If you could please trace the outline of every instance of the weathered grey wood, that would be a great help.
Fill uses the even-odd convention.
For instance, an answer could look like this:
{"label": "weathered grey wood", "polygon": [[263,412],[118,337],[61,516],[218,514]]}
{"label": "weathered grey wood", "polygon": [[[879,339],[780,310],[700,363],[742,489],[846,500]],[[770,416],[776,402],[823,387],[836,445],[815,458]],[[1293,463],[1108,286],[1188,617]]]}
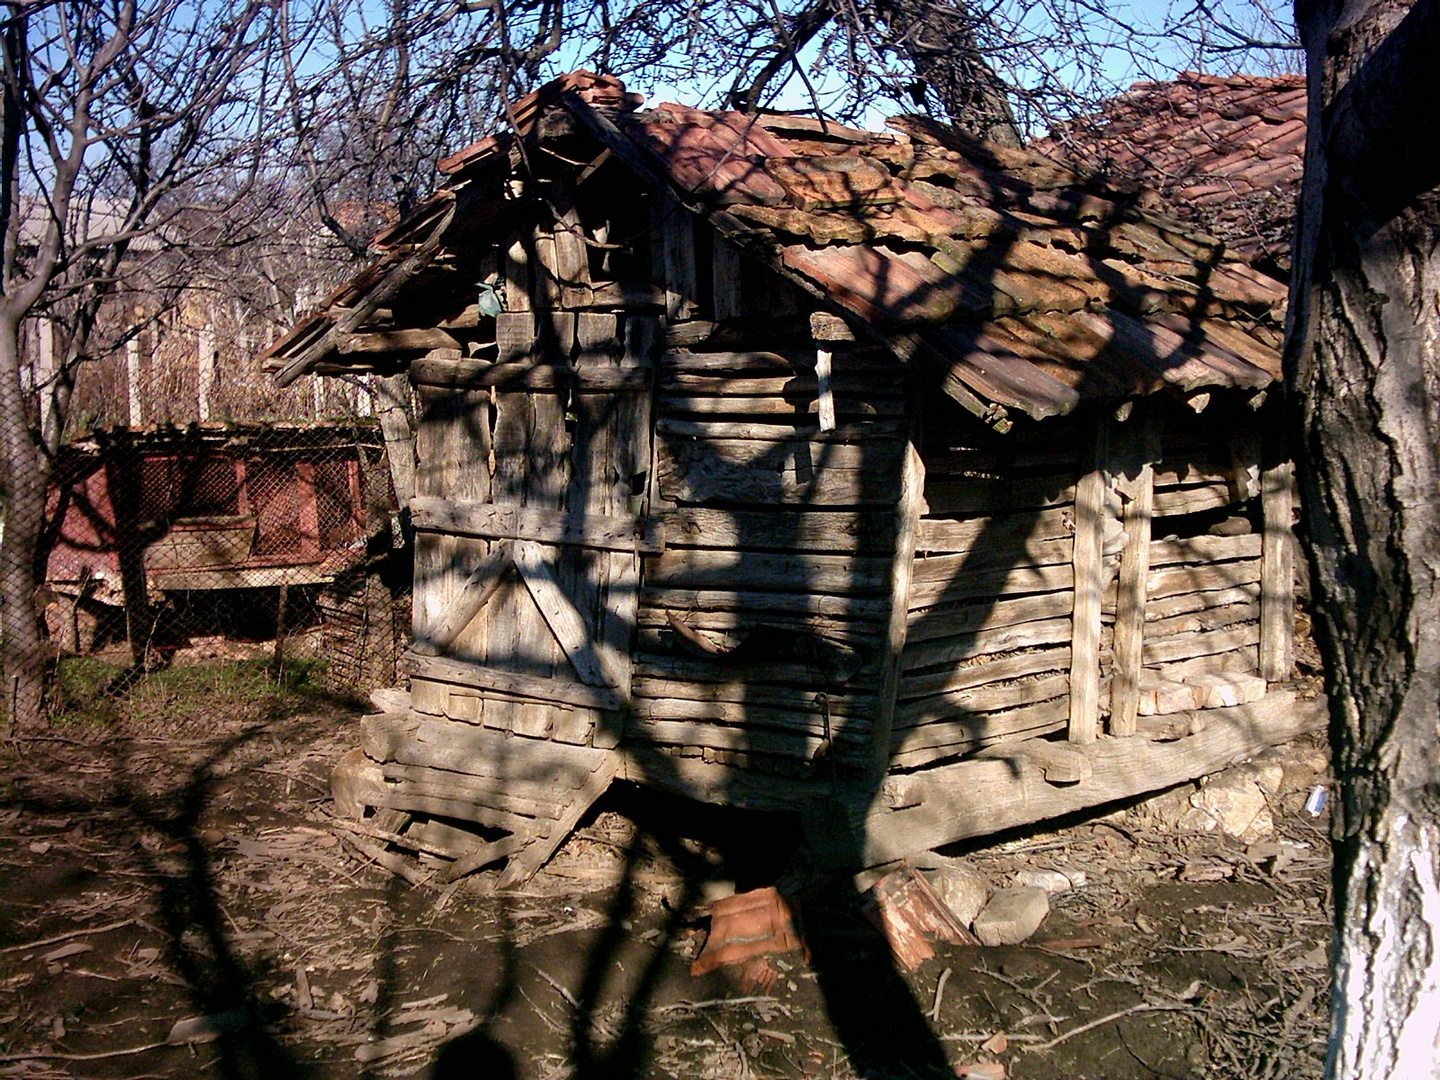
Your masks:
{"label": "weathered grey wood", "polygon": [[528,241],[517,238],[509,246],[506,251],[503,268],[505,284],[505,307],[507,312],[527,312],[531,310],[531,266],[532,260]]}
{"label": "weathered grey wood", "polygon": [[722,549],[790,550],[878,555],[893,551],[895,523],[886,515],[800,508],[771,511],[751,511],[698,507],[684,507],[664,512],[657,520],[664,544]]}
{"label": "weathered grey wood", "polygon": [[579,368],[550,364],[535,364],[526,359],[503,363],[471,358],[428,357],[411,365],[411,379],[421,385],[479,388],[495,387],[507,390],[543,390],[575,388],[590,392],[631,392],[648,390],[653,373],[649,367],[601,367]]}
{"label": "weathered grey wood", "polygon": [[375,330],[337,335],[335,342],[336,351],[341,355],[362,355],[404,352],[424,352],[436,349],[460,349],[460,342],[446,331],[436,328],[412,328],[404,329]]}
{"label": "weathered grey wood", "polygon": [[401,506],[416,493],[417,474],[416,465],[416,432],[412,426],[410,407],[410,388],[404,374],[387,377],[375,377],[372,383],[375,393],[375,412],[381,427],[393,489]]}
{"label": "weathered grey wood", "polygon": [[661,495],[673,502],[687,503],[720,502],[724,503],[834,505],[893,505],[899,477],[900,453],[896,443],[886,440],[853,447],[797,440],[778,440],[772,443],[731,440],[695,441],[672,439],[659,440],[657,463]]}
{"label": "weathered grey wood", "polygon": [[1152,600],[1177,596],[1182,594],[1233,589],[1259,583],[1261,564],[1259,558],[1221,563],[1156,570],[1152,569],[1147,582],[1147,594]]}
{"label": "weathered grey wood", "polygon": [[953,639],[939,639],[907,648],[904,657],[904,671],[914,672],[926,667],[956,662],[975,657],[1072,641],[1073,623],[1069,617],[1002,627],[964,635]]}
{"label": "weathered grey wood", "polygon": [[1029,568],[1045,565],[1069,564],[1072,559],[1073,538],[1033,539],[1016,535],[1014,544],[1009,546],[986,539],[971,550],[957,554],[934,554],[917,556],[914,573],[915,582],[946,582],[970,572],[1001,566],[1008,568],[1019,566]]}
{"label": "weathered grey wood", "polygon": [[578,516],[570,512],[452,498],[418,497],[410,501],[414,528],[454,533],[489,539],[533,540],[548,544],[656,555],[665,549],[660,523],[639,518],[593,513]]}
{"label": "weathered grey wood", "polygon": [[[663,377],[670,378],[685,373],[718,378],[753,377],[771,373],[781,378],[790,378],[807,367],[804,355],[801,350],[781,352],[760,350],[750,351],[723,350],[707,351],[694,351],[672,348],[662,352],[660,364]],[[674,334],[667,332],[666,343],[672,345]],[[691,323],[692,328],[707,324]]]}
{"label": "weathered grey wood", "polygon": [[[803,426],[811,415],[816,415],[817,403],[813,394],[800,393],[747,395],[732,394],[686,395],[662,392],[658,402],[660,412],[667,417],[690,414],[764,417],[773,419],[776,423],[793,418],[797,426]],[[836,393],[837,410],[849,417],[899,418],[905,416],[904,397],[898,393],[870,393],[863,391]]]}
{"label": "weathered grey wood", "polygon": [[1228,482],[1222,480],[1198,485],[1169,488],[1161,488],[1157,485],[1154,498],[1154,517],[1176,516],[1214,509],[1234,504]]}
{"label": "weathered grey wood", "polygon": [[1152,540],[1149,547],[1148,563],[1153,568],[1187,564],[1193,565],[1253,558],[1261,555],[1262,537],[1253,533],[1233,536],[1221,536],[1205,535],[1173,540]]}
{"label": "weathered grey wood", "polygon": [[580,679],[588,685],[611,687],[617,685],[618,679],[606,668],[605,659],[592,640],[590,629],[559,585],[550,566],[547,549],[532,541],[517,541],[514,546],[514,561],[528,590]]}
{"label": "weathered grey wood", "polygon": [[956,639],[975,632],[1071,616],[1073,607],[1073,594],[1066,590],[1015,598],[990,599],[983,596],[973,602],[929,607],[912,611],[907,641],[911,645],[944,638]]}
{"label": "weathered grey wood", "polygon": [[616,711],[623,709],[624,701],[609,688],[527,675],[442,657],[426,657],[407,653],[401,665],[402,671],[409,675],[468,686],[484,690],[494,690],[542,702],[555,702],[589,708]]}
{"label": "weathered grey wood", "polygon": [[1158,600],[1152,597],[1148,600],[1145,616],[1147,622],[1158,621],[1189,613],[1202,611],[1233,604],[1246,605],[1259,600],[1259,582],[1255,582],[1226,589],[1194,593],[1183,593]]}
{"label": "weathered grey wood", "polygon": [[1216,772],[1325,724],[1324,700],[1302,701],[1294,694],[1276,691],[1252,705],[1207,711],[1205,730],[1173,742],[1156,744],[1130,739],[1107,740],[1074,749],[1088,758],[1092,772],[1090,780],[1063,786],[1048,785],[1041,776],[1017,771],[1006,761],[984,760],[962,762],[886,781],[896,786],[896,800],[904,809],[874,808],[856,830],[862,864],[872,866],[904,858],[954,842],[1046,820],[1154,791]]}
{"label": "weathered grey wood", "polygon": [[623,766],[620,754],[610,753],[596,768],[559,819],[543,837],[537,837],[519,853],[511,858],[497,883],[500,888],[523,885],[548,861],[593,804],[604,794]]}
{"label": "weathered grey wood", "polygon": [[909,622],[909,607],[914,563],[916,529],[924,506],[925,473],[918,446],[920,433],[917,421],[910,434],[901,471],[899,495],[894,511],[896,542],[889,578],[889,619],[880,659],[882,678],[870,760],[870,776],[881,778],[888,769],[897,698]]}
{"label": "weathered grey wood", "polygon": [[633,716],[649,721],[692,721],[799,732],[824,736],[829,712],[828,729],[834,739],[868,745],[872,726],[870,718],[842,714],[819,708],[813,704],[793,709],[764,706],[752,701],[700,700],[682,697],[647,697],[636,695]]}
{"label": "weathered grey wood", "polygon": [[940,604],[991,597],[1011,596],[1071,589],[1075,580],[1074,566],[1065,564],[1036,565],[1022,565],[1010,567],[966,569],[955,571],[949,580],[915,582],[911,588],[909,603],[912,609],[918,610]]}
{"label": "weathered grey wood", "polygon": [[486,843],[459,858],[441,874],[441,880],[447,883],[456,881],[473,872],[521,850],[530,839],[519,832],[510,836]]}
{"label": "weathered grey wood", "polygon": [[1269,682],[1282,682],[1291,676],[1293,665],[1294,575],[1294,538],[1292,528],[1294,497],[1294,466],[1288,460],[1267,466],[1262,475],[1262,513],[1264,526],[1260,576],[1261,584],[1261,620],[1260,659],[1261,675]]}
{"label": "weathered grey wood", "polygon": [[1256,622],[1217,630],[1175,634],[1162,638],[1147,640],[1143,648],[1144,662],[1147,667],[1158,664],[1236,650],[1258,644],[1261,630]]}
{"label": "weathered grey wood", "polygon": [[1068,738],[1070,742],[1082,744],[1093,742],[1097,736],[1099,724],[1100,654],[1101,610],[1104,587],[1104,564],[1105,504],[1109,478],[1106,466],[1109,459],[1109,422],[1104,419],[1097,424],[1095,453],[1091,467],[1081,478],[1076,487],[1075,502],[1076,528],[1073,551],[1074,599]]}
{"label": "weathered grey wood", "polygon": [[1073,511],[1066,507],[1035,512],[952,520],[929,518],[922,520],[917,531],[917,550],[934,554],[955,553],[969,553],[979,545],[988,550],[1009,551],[1020,545],[1056,540],[1066,540],[1073,536]]}
{"label": "weathered grey wood", "polygon": [[907,769],[945,758],[973,752],[981,748],[1019,737],[1032,738],[1042,734],[1064,731],[1067,725],[1068,704],[1063,698],[1008,712],[984,714],[946,723],[935,723],[896,734],[896,745],[892,753],[892,768]]}
{"label": "weathered grey wood", "polygon": [[1016,742],[1007,741],[979,751],[975,754],[976,758],[1001,760],[1018,764],[1022,769],[1026,766],[1035,766],[1048,784],[1072,784],[1089,780],[1093,774],[1093,768],[1088,757],[1081,752],[1064,744],[1044,739],[1034,738]]}
{"label": "weathered grey wood", "polygon": [[835,403],[835,390],[832,373],[832,354],[824,349],[818,349],[816,357],[817,410],[821,431],[830,431],[836,427]]}
{"label": "weathered grey wood", "polygon": [[[1158,640],[1164,637],[1179,633],[1218,629],[1242,622],[1253,622],[1260,618],[1260,605],[1252,601],[1225,605],[1208,606],[1162,618],[1146,621],[1145,630],[1146,640]],[[1202,597],[1210,594],[1197,594]]]}
{"label": "weathered grey wood", "polygon": [[[517,312],[502,312],[496,316],[497,366],[532,363],[536,358],[536,314],[527,310]],[[418,369],[422,376],[429,371],[444,372],[455,367],[428,365],[422,362]],[[472,361],[472,365],[479,365],[482,361]]]}
{"label": "weathered grey wood", "polygon": [[464,629],[495,595],[512,563],[513,555],[511,544],[500,544],[478,565],[473,568],[454,596],[438,623],[418,633],[410,651],[422,656],[439,656],[447,650]]}
{"label": "weathered grey wood", "polygon": [[682,420],[664,416],[656,422],[656,431],[663,434],[705,439],[730,439],[758,441],[789,440],[847,443],[885,439],[902,439],[908,425],[898,420],[861,420],[854,423],[839,425],[832,431],[822,433],[809,415],[796,415],[792,417],[777,416],[758,421],[730,421]]}
{"label": "weathered grey wood", "polygon": [[659,234],[666,291],[666,314],[671,323],[687,320],[696,315],[698,294],[694,236],[694,220],[691,213],[665,191],[660,191],[652,199],[652,227]]}
{"label": "weathered grey wood", "polygon": [[[419,418],[410,457],[418,460],[412,497],[435,497],[487,501],[491,494],[490,453],[491,449],[490,398],[485,392],[439,390],[421,385],[417,390]],[[407,434],[410,422],[402,416],[401,420]],[[408,505],[412,499],[405,499],[400,505]]]}
{"label": "weathered grey wood", "polygon": [[738,250],[729,244],[717,238],[713,244],[712,265],[712,288],[714,315],[716,320],[726,320],[742,317],[745,313],[742,292],[743,259]]}
{"label": "weathered grey wood", "polygon": [[[738,727],[685,720],[664,720],[641,716],[631,718],[627,726],[627,738],[658,744],[726,750],[771,755],[808,761],[813,759],[826,745],[822,730],[786,730],[746,723]],[[851,743],[839,744],[832,739],[829,750],[837,759],[852,763],[868,763],[870,756],[868,745]]]}
{"label": "weathered grey wood", "polygon": [[905,700],[897,707],[895,725],[898,731],[952,718],[958,715],[973,715],[1037,704],[1068,694],[1069,676],[1063,673],[1046,678],[1000,686],[971,687],[913,700]]}
{"label": "weathered grey wood", "polygon": [[1122,511],[1125,540],[1118,575],[1109,728],[1111,735],[1126,736],[1134,733],[1138,709],[1147,598],[1146,589],[1152,552],[1151,533],[1154,499],[1154,459],[1158,454],[1158,433],[1152,421],[1147,418],[1131,420],[1143,427],[1125,432],[1123,453],[1119,455],[1119,470],[1128,489],[1121,496],[1129,494]]}
{"label": "weathered grey wood", "polygon": [[652,588],[717,589],[732,585],[789,592],[812,592],[830,595],[884,595],[890,587],[890,567],[888,559],[843,555],[780,553],[680,547],[670,547],[649,562],[646,572],[647,585]]}
{"label": "weathered grey wood", "polygon": [[[639,651],[635,659],[634,671],[637,676],[689,680],[699,682],[727,683],[737,679],[749,680],[753,683],[785,683],[814,688],[818,680],[814,664],[759,661],[718,665],[710,661]],[[865,664],[848,681],[864,688],[877,672],[875,664]]]}
{"label": "weathered grey wood", "polygon": [[930,514],[977,514],[1022,511],[1038,511],[1067,505],[1075,499],[1075,486],[1068,474],[1053,477],[1029,478],[1019,480],[940,477],[931,477],[927,482],[925,496]]}
{"label": "weathered grey wood", "polygon": [[449,799],[463,799],[480,803],[495,809],[530,818],[556,818],[561,810],[554,789],[501,776],[484,777],[430,766],[393,761],[382,764],[382,773],[386,780],[394,782],[393,793],[404,795],[426,795]]}
{"label": "weathered grey wood", "polygon": [[647,646],[662,647],[669,637],[657,632],[675,628],[671,618],[679,619],[686,628],[727,639],[743,639],[758,630],[777,630],[806,635],[864,650],[878,648],[884,631],[873,622],[820,616],[809,613],[758,613],[750,611],[673,611],[648,606],[639,611],[637,621],[641,631],[640,638]]}
{"label": "weathered grey wood", "polygon": [[623,345],[618,336],[618,316],[612,313],[579,312],[576,317],[577,366],[583,368],[593,366],[618,365],[623,353]]}
{"label": "weathered grey wood", "polygon": [[971,688],[1028,676],[1053,672],[1068,673],[1070,658],[1068,646],[1009,655],[951,667],[943,671],[921,674],[907,674],[900,682],[900,699],[907,702],[924,696],[963,692]]}
{"label": "weathered grey wood", "polygon": [[820,595],[812,593],[781,593],[739,589],[696,590],[655,588],[646,586],[640,590],[640,603],[644,607],[678,611],[745,611],[757,614],[776,613],[791,615],[813,614],[825,617],[886,622],[889,614],[888,600]]}

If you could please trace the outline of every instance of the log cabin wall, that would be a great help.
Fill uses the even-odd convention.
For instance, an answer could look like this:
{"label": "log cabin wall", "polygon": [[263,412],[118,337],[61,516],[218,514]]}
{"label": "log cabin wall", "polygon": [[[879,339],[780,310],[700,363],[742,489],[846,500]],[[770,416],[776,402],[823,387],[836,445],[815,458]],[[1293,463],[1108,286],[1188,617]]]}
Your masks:
{"label": "log cabin wall", "polygon": [[[640,603],[628,745],[653,747],[685,766],[710,765],[712,798],[733,798],[740,770],[800,778],[854,775],[869,768],[875,756],[873,724],[880,709],[901,470],[909,427],[902,365],[888,350],[851,341],[817,343],[812,337],[809,299],[770,270],[736,252],[688,215],[669,216],[657,214],[657,263],[664,267],[671,312],[667,347],[661,358],[656,409],[656,466],[653,511],[662,527],[666,551],[647,563]],[[817,355],[825,351],[833,374],[817,373]]]}
{"label": "log cabin wall", "polygon": [[[1168,711],[1162,687],[1201,673],[1260,674],[1262,549],[1275,547],[1275,617],[1271,681],[1287,679],[1290,597],[1288,469],[1262,470],[1259,418],[1241,403],[1218,403],[1201,416],[1185,404],[1154,399],[1126,412],[1126,422],[1090,413],[1018,427],[1000,436],[951,407],[932,407],[923,421],[924,504],[918,525],[891,742],[891,768],[903,771],[1007,742],[1064,733],[1076,741],[1075,710],[1083,634],[1077,593],[1084,514],[1076,499],[1089,472],[1098,478],[1094,580],[1099,591],[1088,652],[1096,714],[1114,735],[1134,732],[1136,716]],[[1268,509],[1260,496],[1267,476],[1279,490]]]}

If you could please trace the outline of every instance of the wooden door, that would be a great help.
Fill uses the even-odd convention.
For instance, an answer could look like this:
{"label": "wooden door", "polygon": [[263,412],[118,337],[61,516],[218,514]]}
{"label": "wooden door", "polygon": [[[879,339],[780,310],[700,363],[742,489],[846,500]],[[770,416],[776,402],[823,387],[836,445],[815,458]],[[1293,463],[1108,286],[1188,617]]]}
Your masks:
{"label": "wooden door", "polygon": [[454,360],[449,368],[465,385],[437,385],[447,373],[436,361],[415,365],[421,405],[417,496],[412,508],[417,535],[415,640],[409,670],[424,686],[417,707],[525,735],[593,745],[613,745],[630,692],[630,657],[643,556],[659,550],[643,506],[650,460],[649,414],[655,320],[583,313],[541,312],[499,316],[500,358],[492,369]]}

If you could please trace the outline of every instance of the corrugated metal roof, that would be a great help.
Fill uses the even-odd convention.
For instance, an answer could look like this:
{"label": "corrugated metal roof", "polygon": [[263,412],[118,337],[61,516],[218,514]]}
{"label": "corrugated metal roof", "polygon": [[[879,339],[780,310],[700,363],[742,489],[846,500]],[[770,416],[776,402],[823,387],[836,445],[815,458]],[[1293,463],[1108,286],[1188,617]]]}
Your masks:
{"label": "corrugated metal roof", "polygon": [[[617,80],[574,72],[513,105],[519,139],[529,139],[547,107],[566,107],[618,157],[644,175],[664,178],[683,203],[726,235],[912,358],[921,354],[982,402],[1039,418],[1070,411],[1085,400],[1112,400],[1171,387],[1183,394],[1206,388],[1258,389],[1277,379],[1285,287],[1232,257],[1219,241],[1137,205],[1139,185],[1110,185],[1042,153],[983,145],[927,118],[898,118],[888,133],[866,132],[804,117],[708,112],[668,103],[637,113]],[[500,214],[515,134],[489,137],[445,160],[449,180],[436,197],[376,238],[379,260],[270,352],[272,363],[313,363],[337,311],[352,308],[412,253],[451,204],[463,207],[450,231],[472,231]]]}

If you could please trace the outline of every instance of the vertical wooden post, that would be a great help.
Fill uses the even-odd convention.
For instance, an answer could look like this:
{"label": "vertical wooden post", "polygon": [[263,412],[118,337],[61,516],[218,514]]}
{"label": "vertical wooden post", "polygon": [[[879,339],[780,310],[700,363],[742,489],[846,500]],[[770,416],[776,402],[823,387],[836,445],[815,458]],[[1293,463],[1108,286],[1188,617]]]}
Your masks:
{"label": "vertical wooden post", "polygon": [[653,227],[659,235],[663,266],[663,278],[667,293],[666,311],[669,322],[684,321],[694,317],[696,306],[695,298],[698,294],[693,219],[689,211],[669,194],[661,192],[652,202]]}
{"label": "vertical wooden post", "polygon": [[215,368],[215,335],[212,327],[208,325],[198,334],[197,347],[197,391],[198,417],[201,422],[208,421],[211,416],[211,396],[213,387]]}
{"label": "vertical wooden post", "polygon": [[[890,584],[890,610],[887,634],[882,655],[882,683],[879,706],[873,731],[871,773],[874,778],[883,778],[888,770],[901,664],[909,620],[908,600],[912,576],[918,521],[923,504],[924,466],[919,452],[920,432],[918,421],[913,421],[902,465],[900,494],[896,509],[896,537]],[[909,411],[913,417],[918,413],[918,404],[912,394]]]}
{"label": "vertical wooden post", "polygon": [[824,348],[819,348],[816,357],[817,395],[817,408],[820,431],[833,431],[836,426],[836,418],[832,372],[832,353]]}
{"label": "vertical wooden post", "polygon": [[740,254],[734,247],[717,235],[714,240],[712,259],[712,287],[715,320],[720,321],[742,316],[744,312],[742,281],[742,262]]}
{"label": "vertical wooden post", "polygon": [[138,334],[126,342],[126,359],[128,410],[128,421],[131,426],[140,426],[144,421],[144,411],[141,399],[141,366]]}
{"label": "vertical wooden post", "polygon": [[1072,559],[1074,578],[1068,740],[1075,743],[1090,743],[1096,739],[1099,725],[1099,699],[1101,612],[1104,581],[1103,556],[1103,538],[1106,492],[1109,480],[1104,466],[1108,458],[1109,421],[1104,417],[1097,425],[1094,455],[1090,467],[1076,485],[1075,535]]}
{"label": "vertical wooden post", "polygon": [[1261,474],[1261,493],[1263,529],[1261,564],[1261,601],[1259,650],[1260,674],[1269,682],[1283,681],[1290,676],[1293,663],[1294,572],[1294,540],[1292,528],[1294,497],[1294,465],[1290,460],[1281,460],[1268,464]]}
{"label": "vertical wooden post", "polygon": [[1143,635],[1153,511],[1153,464],[1159,458],[1158,431],[1150,418],[1134,420],[1125,434],[1127,444],[1120,491],[1127,499],[1123,512],[1125,544],[1120,563],[1114,636],[1114,667],[1111,689],[1110,734],[1119,736],[1134,735],[1139,699],[1139,683],[1143,665]]}

